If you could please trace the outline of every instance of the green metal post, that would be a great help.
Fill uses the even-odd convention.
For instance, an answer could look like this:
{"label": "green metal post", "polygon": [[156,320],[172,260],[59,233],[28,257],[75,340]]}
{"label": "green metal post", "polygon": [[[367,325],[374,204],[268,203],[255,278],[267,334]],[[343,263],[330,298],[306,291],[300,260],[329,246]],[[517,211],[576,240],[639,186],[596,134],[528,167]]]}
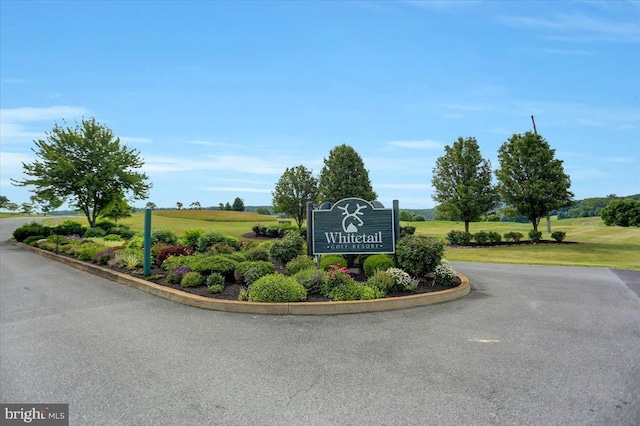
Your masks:
{"label": "green metal post", "polygon": [[144,234],[144,275],[146,276],[150,275],[151,263],[151,208],[145,209]]}

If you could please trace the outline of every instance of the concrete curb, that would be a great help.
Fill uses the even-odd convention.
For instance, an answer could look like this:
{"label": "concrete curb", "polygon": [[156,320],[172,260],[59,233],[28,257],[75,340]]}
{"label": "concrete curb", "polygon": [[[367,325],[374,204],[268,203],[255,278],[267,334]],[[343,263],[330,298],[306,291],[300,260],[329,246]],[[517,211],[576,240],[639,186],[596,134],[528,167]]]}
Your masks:
{"label": "concrete curb", "polygon": [[362,301],[322,302],[270,303],[262,303],[222,300],[195,295],[171,288],[115,271],[104,267],[81,261],[14,241],[9,241],[14,245],[31,251],[40,255],[121,284],[179,303],[200,308],[228,312],[279,315],[322,315],[372,312],[403,309],[445,302],[460,298],[470,293],[470,282],[465,275],[458,273],[461,283],[458,287],[442,291],[415,295]]}

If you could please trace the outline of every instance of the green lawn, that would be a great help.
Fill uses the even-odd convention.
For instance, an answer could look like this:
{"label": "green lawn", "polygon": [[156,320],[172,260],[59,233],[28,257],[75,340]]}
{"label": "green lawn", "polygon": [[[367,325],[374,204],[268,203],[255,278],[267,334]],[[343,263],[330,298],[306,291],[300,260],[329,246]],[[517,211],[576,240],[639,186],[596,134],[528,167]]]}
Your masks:
{"label": "green lawn", "polygon": [[[554,265],[593,266],[640,270],[640,228],[606,227],[600,218],[567,219],[559,221],[552,218],[552,231],[558,230],[566,232],[567,236],[564,244],[547,244],[474,248],[447,248],[445,256],[448,260],[476,262]],[[205,210],[193,211],[187,210],[181,211],[169,210],[167,211],[154,211],[152,217],[152,228],[170,228],[181,234],[188,229],[199,229],[217,231],[239,238],[250,232],[253,225],[259,223],[267,225],[271,223],[277,224],[277,217],[258,215],[253,213],[209,211]],[[445,239],[447,233],[452,229],[464,230],[464,224],[460,222],[438,221],[403,223],[401,224],[416,226],[416,234],[433,236]],[[470,224],[470,232],[487,231],[495,231],[501,234],[511,231],[520,231],[526,240],[528,232],[531,228],[531,224],[487,222],[475,222]],[[140,212],[120,222],[137,231],[142,231],[144,226],[144,213]],[[543,239],[551,240],[543,220],[539,228],[543,233]],[[45,220],[50,224],[61,222],[65,218],[53,218]],[[84,224],[86,221],[79,215],[76,220]]]}

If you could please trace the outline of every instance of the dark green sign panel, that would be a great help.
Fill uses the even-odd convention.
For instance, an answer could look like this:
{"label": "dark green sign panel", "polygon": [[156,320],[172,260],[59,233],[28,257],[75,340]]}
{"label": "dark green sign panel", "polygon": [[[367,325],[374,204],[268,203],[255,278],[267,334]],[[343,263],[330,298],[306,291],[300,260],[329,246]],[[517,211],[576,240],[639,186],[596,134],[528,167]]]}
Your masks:
{"label": "dark green sign panel", "polygon": [[391,253],[395,252],[396,233],[394,226],[394,209],[376,207],[368,201],[358,198],[345,198],[332,205],[330,209],[313,210],[311,220],[311,251],[313,255],[325,254]]}

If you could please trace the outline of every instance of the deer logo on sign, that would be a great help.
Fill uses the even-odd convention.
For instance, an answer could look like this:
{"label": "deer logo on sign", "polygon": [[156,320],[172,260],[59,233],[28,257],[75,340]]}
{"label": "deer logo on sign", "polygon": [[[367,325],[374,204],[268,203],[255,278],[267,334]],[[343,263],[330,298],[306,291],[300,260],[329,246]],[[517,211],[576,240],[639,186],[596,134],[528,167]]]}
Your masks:
{"label": "deer logo on sign", "polygon": [[347,204],[343,207],[338,206],[337,208],[343,211],[342,215],[346,216],[342,219],[342,227],[345,233],[354,233],[358,232],[358,227],[362,226],[365,223],[358,217],[364,214],[360,211],[368,207],[365,205],[356,204],[356,209],[354,213],[349,213],[348,209],[350,204]]}

